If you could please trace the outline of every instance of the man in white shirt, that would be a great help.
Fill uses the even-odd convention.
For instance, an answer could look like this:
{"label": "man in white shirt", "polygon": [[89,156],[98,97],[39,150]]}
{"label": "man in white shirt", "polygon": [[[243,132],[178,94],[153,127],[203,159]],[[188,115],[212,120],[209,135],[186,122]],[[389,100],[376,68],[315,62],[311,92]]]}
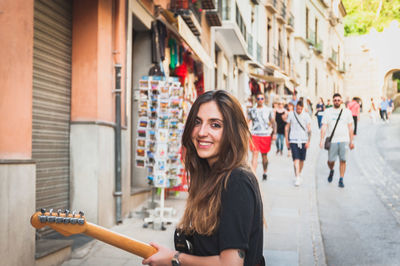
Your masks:
{"label": "man in white shirt", "polygon": [[276,126],[275,121],[273,117],[273,109],[264,105],[264,101],[265,99],[264,94],[261,93],[256,96],[257,104],[256,106],[248,110],[248,117],[251,130],[252,138],[252,142],[250,146],[250,149],[252,153],[252,166],[255,173],[256,171],[258,160],[258,154],[260,151],[262,155],[263,175],[262,180],[267,180],[267,173],[268,161],[267,154],[270,150],[271,146],[271,141],[276,139]]}
{"label": "man in white shirt", "polygon": [[288,117],[286,121],[287,123],[285,127],[285,136],[288,149],[290,148],[294,165],[295,177],[295,186],[299,186],[301,183],[301,174],[306,156],[306,152],[308,148],[310,143],[311,133],[311,119],[307,112],[303,112],[304,105],[302,101],[298,101],[296,105],[295,111],[289,113]]}
{"label": "man in white shirt", "polygon": [[[322,121],[320,147],[323,148],[325,140],[325,133],[327,132],[330,137],[333,130],[338,119],[339,118],[331,143],[330,149],[328,151],[328,166],[330,170],[328,178],[328,182],[332,182],[333,178],[334,170],[333,170],[336,158],[339,156],[340,164],[340,177],[338,185],[339,187],[343,188],[344,186],[343,180],[346,168],[346,162],[348,149],[354,149],[353,138],[353,119],[351,111],[345,107],[341,107],[342,101],[342,96],[338,93],[333,94],[333,108],[326,109]],[[341,110],[342,110],[342,114],[340,115]]]}

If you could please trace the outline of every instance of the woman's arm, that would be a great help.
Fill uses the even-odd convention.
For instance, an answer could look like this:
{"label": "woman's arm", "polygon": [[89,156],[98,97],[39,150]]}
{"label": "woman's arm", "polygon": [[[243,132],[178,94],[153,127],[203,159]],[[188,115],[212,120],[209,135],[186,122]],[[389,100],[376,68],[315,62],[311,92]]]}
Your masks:
{"label": "woman's arm", "polygon": [[[183,253],[179,254],[178,258],[181,266],[201,266],[205,265],[226,266],[230,265],[235,266],[243,266],[245,253],[244,251],[235,249],[228,249],[221,251],[220,255],[212,256],[196,256]],[[165,247],[154,243],[149,243],[154,247],[158,249],[158,252],[150,257],[142,261],[142,264],[156,266],[169,266],[173,264],[171,262],[174,255],[178,252]]]}

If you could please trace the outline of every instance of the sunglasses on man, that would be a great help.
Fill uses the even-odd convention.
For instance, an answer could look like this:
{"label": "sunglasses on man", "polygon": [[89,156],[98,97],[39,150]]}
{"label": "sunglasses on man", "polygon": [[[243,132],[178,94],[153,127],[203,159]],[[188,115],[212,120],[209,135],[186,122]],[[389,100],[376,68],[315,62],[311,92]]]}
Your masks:
{"label": "sunglasses on man", "polygon": [[264,100],[264,98],[262,97],[257,97],[257,100]]}

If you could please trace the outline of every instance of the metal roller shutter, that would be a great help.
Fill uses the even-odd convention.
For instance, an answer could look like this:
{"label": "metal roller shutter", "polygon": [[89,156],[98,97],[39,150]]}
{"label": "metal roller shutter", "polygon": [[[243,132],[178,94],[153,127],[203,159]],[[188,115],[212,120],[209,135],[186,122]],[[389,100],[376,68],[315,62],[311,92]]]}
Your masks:
{"label": "metal roller shutter", "polygon": [[71,72],[72,15],[72,1],[66,0],[55,0],[39,1],[34,2],[34,31],[33,86],[33,103],[32,156],[36,163],[36,208],[44,208],[64,209],[69,207],[69,148],[70,114]]}

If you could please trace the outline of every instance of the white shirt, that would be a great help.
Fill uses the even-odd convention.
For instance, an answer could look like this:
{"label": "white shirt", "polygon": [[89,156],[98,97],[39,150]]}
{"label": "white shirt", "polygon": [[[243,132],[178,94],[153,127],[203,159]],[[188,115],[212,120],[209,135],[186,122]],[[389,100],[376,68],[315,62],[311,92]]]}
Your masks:
{"label": "white shirt", "polygon": [[[289,142],[292,143],[297,143],[299,144],[308,142],[308,135],[307,131],[308,131],[307,127],[311,124],[311,119],[307,112],[302,111],[299,115],[296,111],[291,111],[293,112],[289,112],[288,117],[286,123],[290,123],[289,136]],[[296,119],[297,116],[298,122]],[[301,123],[302,127],[300,125]]]}
{"label": "white shirt", "polygon": [[[343,112],[342,113],[339,121],[336,128],[333,138],[331,142],[333,143],[344,142],[350,142],[350,138],[348,124],[353,123],[353,119],[351,111],[347,108],[343,108]],[[328,126],[326,134],[326,137],[330,136],[332,132],[335,125],[337,119],[342,108],[336,108],[332,107],[334,108],[329,108],[325,110],[324,115],[322,119],[322,124],[327,124]]]}
{"label": "white shirt", "polygon": [[263,136],[270,136],[273,130],[271,126],[270,125],[270,120],[273,115],[273,109],[265,106],[260,107],[262,108],[254,107],[249,109],[248,114],[249,119],[251,119],[252,123],[251,133],[252,135]]}

